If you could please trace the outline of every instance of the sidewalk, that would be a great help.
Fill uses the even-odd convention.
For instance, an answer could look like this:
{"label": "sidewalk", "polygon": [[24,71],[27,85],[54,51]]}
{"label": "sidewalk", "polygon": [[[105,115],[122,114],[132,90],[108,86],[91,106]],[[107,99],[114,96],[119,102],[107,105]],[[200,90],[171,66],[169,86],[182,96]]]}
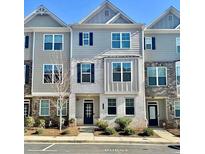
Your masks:
{"label": "sidewalk", "polygon": [[80,133],[78,136],[66,137],[65,136],[61,137],[42,136],[24,136],[24,142],[55,142],[60,143],[58,142],[75,143],[84,143],[82,142],[89,143],[140,143],[159,144],[179,144],[179,138],[177,137],[172,137],[174,136],[165,130],[161,129],[154,129],[154,130],[161,138],[142,137],[110,137],[94,136],[93,133]]}

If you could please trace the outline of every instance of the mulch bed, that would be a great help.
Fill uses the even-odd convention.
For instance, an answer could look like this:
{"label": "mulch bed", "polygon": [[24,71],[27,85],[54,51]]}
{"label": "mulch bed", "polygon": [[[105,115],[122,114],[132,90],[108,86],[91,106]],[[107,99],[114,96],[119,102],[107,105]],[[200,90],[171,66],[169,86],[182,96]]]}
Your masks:
{"label": "mulch bed", "polygon": [[176,136],[176,137],[180,137],[180,129],[167,129],[167,131]]}
{"label": "mulch bed", "polygon": [[94,136],[100,136],[98,137],[102,136],[106,137],[104,136],[117,137],[147,137],[156,138],[160,138],[157,134],[153,133],[155,134],[152,136],[144,136],[138,134],[142,133],[143,130],[141,129],[135,129],[135,134],[131,135],[126,135],[122,132],[124,131],[117,131],[117,133],[112,135],[108,135],[104,133],[104,131],[97,129],[95,129],[94,134]]}
{"label": "mulch bed", "polygon": [[28,136],[32,135],[39,136],[76,136],[79,134],[79,130],[78,127],[69,127],[62,130],[61,132],[68,131],[70,132],[68,133],[63,135],[60,133],[59,129],[55,128],[45,128],[41,129],[43,130],[42,134],[39,134],[41,135],[36,134],[36,130],[40,129],[38,128],[34,127],[26,130],[28,131],[25,134],[24,132],[24,136]]}

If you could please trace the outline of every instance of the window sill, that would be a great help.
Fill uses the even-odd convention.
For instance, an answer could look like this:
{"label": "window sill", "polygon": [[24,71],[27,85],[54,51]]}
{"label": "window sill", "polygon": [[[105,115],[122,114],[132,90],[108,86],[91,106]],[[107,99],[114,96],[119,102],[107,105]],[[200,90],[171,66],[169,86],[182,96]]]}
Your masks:
{"label": "window sill", "polygon": [[49,52],[61,52],[65,50],[44,50],[42,51]]}
{"label": "window sill", "polygon": [[38,116],[45,117],[49,117],[51,115],[40,115]]}
{"label": "window sill", "polygon": [[135,117],[135,115],[124,115],[127,117]]}
{"label": "window sill", "polygon": [[107,114],[107,117],[116,117],[118,115],[111,115]]}

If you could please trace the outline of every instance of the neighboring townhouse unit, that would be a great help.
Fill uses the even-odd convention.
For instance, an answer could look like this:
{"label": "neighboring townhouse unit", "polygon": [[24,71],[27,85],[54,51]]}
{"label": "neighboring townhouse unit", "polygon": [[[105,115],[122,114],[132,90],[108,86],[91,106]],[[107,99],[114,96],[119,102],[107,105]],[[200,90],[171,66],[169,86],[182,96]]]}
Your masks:
{"label": "neighboring townhouse unit", "polygon": [[[56,84],[64,81],[64,74],[69,74],[70,54],[70,30],[65,23],[43,6],[40,6],[25,18],[24,26],[25,34],[25,50],[24,50],[26,69],[26,75],[25,79],[29,78],[28,85],[26,81],[25,88],[26,86],[25,92],[31,94],[28,100],[26,95],[24,103],[30,102],[29,107],[30,111],[24,108],[24,112],[25,116],[30,115],[34,117],[42,117],[48,120],[52,119],[58,121],[58,107],[57,103],[58,99],[58,90]],[[67,102],[63,109],[63,116],[68,120],[68,115]],[[32,76],[31,73],[31,67],[32,69]],[[65,92],[68,93],[68,91]]]}
{"label": "neighboring townhouse unit", "polygon": [[142,39],[143,37],[143,25],[137,23],[131,19],[109,1],[105,1],[95,10],[77,24],[71,25],[72,31],[71,69],[71,86],[72,94],[69,103],[69,118],[77,118],[77,125],[91,124],[95,124],[96,120],[100,118],[108,121],[112,125],[117,117],[127,116],[133,119],[133,123],[132,124],[138,127],[145,127],[146,125],[144,88],[143,51]]}
{"label": "neighboring townhouse unit", "polygon": [[144,49],[145,67],[146,91],[145,89],[146,101],[147,118],[150,126],[162,126],[165,121],[168,126],[175,126],[175,127],[179,125],[180,111],[180,75],[180,27],[180,15],[178,10],[171,6],[164,13],[145,28],[144,35]]}

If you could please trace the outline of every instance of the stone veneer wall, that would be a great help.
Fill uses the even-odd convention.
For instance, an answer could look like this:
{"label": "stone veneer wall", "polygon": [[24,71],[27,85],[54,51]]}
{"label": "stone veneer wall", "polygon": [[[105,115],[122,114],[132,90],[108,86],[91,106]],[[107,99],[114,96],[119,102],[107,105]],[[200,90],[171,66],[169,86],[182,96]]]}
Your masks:
{"label": "stone veneer wall", "polygon": [[[180,121],[181,120],[174,117],[174,103],[175,101],[179,101],[181,99],[177,96],[176,81],[176,75],[175,66],[175,62],[146,62],[145,65],[145,77],[146,81],[145,88],[145,96],[151,98],[159,97],[163,97],[166,98],[166,106],[168,114],[167,115],[167,122],[170,127],[174,126],[175,128],[179,123]],[[147,67],[158,67],[156,66],[161,67],[159,66],[167,67],[167,86],[148,86],[147,77]]]}
{"label": "stone veneer wall", "polygon": [[28,84],[24,84],[24,95],[30,95],[31,93],[32,79],[32,61],[30,60],[25,60],[24,63],[24,65],[28,65],[29,67],[29,83]]}
{"label": "stone veneer wall", "polygon": [[[33,97],[32,100],[32,116],[35,118],[42,118],[46,120],[46,124],[47,123],[51,120],[54,125],[58,124],[59,118],[59,116],[57,116],[57,103],[56,103],[58,98],[56,97]],[[41,99],[49,99],[50,101],[50,116],[39,116],[39,112],[40,102]],[[67,104],[67,116],[63,116],[63,117],[65,120],[65,126],[68,122],[69,109],[69,104]]]}

